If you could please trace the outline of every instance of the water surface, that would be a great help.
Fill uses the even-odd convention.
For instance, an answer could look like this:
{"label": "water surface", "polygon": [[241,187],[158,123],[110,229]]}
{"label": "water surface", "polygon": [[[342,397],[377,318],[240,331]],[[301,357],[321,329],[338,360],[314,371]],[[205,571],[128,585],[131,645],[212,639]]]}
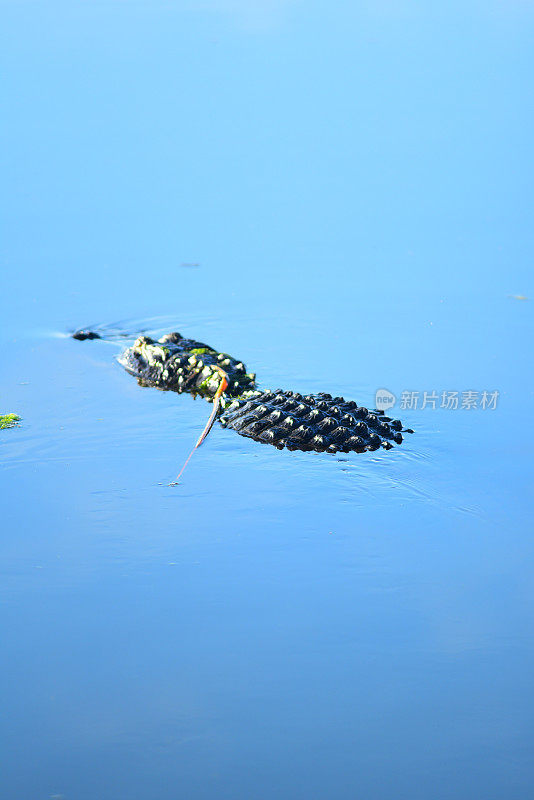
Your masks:
{"label": "water surface", "polygon": [[[533,780],[532,500],[532,301],[532,235],[529,210],[532,9],[527,5],[450,4],[438,11],[405,4],[342,3],[335,13],[323,3],[246,3],[3,3],[5,94],[2,278],[2,412],[17,412],[24,422],[1,433],[2,796],[17,798],[211,800],[317,799],[501,800],[531,796]],[[416,433],[390,452],[338,455],[279,452],[216,426],[190,463],[179,487],[169,487],[210,413],[206,402],[138,386],[114,361],[120,348],[141,330],[156,334],[175,329],[242,358],[263,387],[338,394],[373,407],[375,391],[478,392],[478,409],[394,409]],[[80,326],[104,326],[126,338],[77,343],[67,333]],[[499,391],[496,409],[481,409],[482,392]]]}

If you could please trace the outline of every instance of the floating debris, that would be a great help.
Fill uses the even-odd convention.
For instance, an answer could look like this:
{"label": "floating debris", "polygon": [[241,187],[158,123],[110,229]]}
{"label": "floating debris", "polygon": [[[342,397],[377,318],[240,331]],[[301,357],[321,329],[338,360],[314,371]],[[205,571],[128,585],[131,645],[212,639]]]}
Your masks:
{"label": "floating debris", "polygon": [[8,413],[10,414],[0,415],[0,429],[9,428],[15,427],[21,421],[21,417],[13,413]]}

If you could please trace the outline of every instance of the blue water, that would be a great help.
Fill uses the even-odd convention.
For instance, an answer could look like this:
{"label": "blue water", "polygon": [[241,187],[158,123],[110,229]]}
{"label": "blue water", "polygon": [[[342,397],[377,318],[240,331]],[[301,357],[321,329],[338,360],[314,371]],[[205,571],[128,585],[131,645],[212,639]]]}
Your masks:
{"label": "blue water", "polygon": [[[534,12],[531,3],[453,2],[447,4],[209,0],[202,2],[35,2],[3,1],[1,316],[2,357],[0,411],[20,413],[22,425],[0,432],[1,538],[1,797],[19,800],[272,800],[452,800],[530,798],[534,790],[532,432],[533,372],[532,91]],[[208,417],[206,402],[141,387],[115,363],[121,340],[76,342],[66,334],[83,325],[129,335],[177,330],[242,358],[263,387],[332,392],[373,407],[376,389],[386,388],[398,398],[393,413],[416,431],[391,452],[337,455],[280,452],[217,427],[191,461],[179,486],[169,487]],[[478,392],[477,409],[420,408],[424,392]],[[404,391],[419,392],[418,408],[400,409]],[[482,392],[499,392],[496,408],[480,408]]]}

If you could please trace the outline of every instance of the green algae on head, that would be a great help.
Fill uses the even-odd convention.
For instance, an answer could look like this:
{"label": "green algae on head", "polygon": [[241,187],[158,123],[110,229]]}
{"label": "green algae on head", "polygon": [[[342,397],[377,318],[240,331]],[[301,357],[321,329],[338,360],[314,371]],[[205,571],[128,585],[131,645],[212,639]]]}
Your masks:
{"label": "green algae on head", "polygon": [[0,429],[9,428],[16,426],[21,419],[17,414],[9,413],[10,414],[0,415]]}
{"label": "green algae on head", "polygon": [[119,363],[131,374],[137,378],[140,385],[179,392],[188,392],[194,396],[199,395],[211,401],[216,397],[221,383],[221,375],[225,374],[227,383],[226,394],[230,397],[240,396],[255,385],[255,374],[247,373],[244,363],[201,342],[183,337],[177,332],[170,332],[156,341],[146,336],[139,336],[118,358]]}

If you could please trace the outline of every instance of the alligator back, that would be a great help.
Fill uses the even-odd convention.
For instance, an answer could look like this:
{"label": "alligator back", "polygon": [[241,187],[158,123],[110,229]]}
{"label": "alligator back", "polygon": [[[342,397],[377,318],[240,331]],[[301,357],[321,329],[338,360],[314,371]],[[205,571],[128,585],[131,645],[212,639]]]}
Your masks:
{"label": "alligator back", "polygon": [[341,397],[333,397],[329,394],[303,395],[289,391],[278,390],[274,392],[251,392],[247,398],[235,399],[220,417],[221,424],[257,441],[273,444],[280,449],[286,447],[291,450],[338,452],[377,450],[380,446],[390,450],[394,443],[400,444],[403,440],[402,431],[413,433],[410,429],[403,429],[401,421],[391,419],[379,411],[373,412]]}

